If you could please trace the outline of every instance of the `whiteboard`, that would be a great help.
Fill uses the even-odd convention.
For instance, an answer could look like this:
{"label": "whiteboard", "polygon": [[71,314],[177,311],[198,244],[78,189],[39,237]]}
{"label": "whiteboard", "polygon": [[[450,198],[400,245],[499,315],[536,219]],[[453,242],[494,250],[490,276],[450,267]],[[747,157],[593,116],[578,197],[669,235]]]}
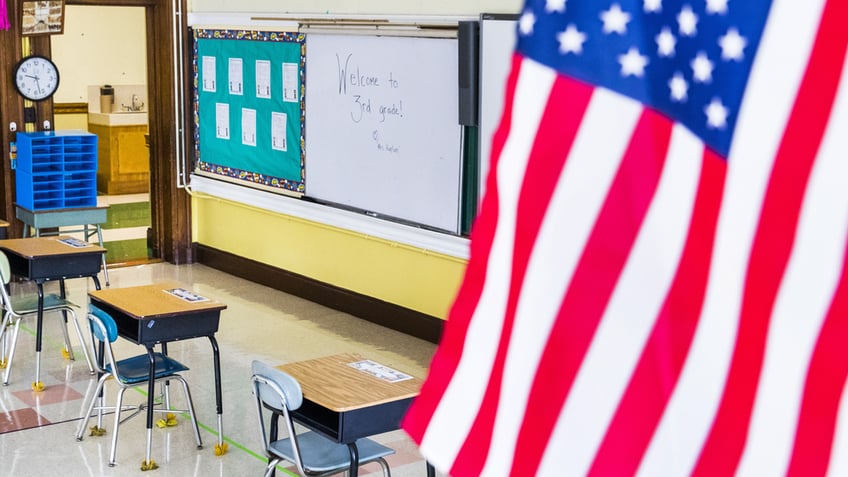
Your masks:
{"label": "whiteboard", "polygon": [[501,119],[505,97],[505,87],[510,68],[516,40],[516,27],[517,15],[493,14],[482,14],[480,26],[480,123],[479,148],[480,152],[479,197],[483,198],[491,157],[492,139]]}
{"label": "whiteboard", "polygon": [[308,34],[306,39],[305,168],[305,194],[307,198],[360,210],[373,216],[384,216],[459,234],[461,171],[461,127],[458,123],[458,57],[456,39],[317,34]]}

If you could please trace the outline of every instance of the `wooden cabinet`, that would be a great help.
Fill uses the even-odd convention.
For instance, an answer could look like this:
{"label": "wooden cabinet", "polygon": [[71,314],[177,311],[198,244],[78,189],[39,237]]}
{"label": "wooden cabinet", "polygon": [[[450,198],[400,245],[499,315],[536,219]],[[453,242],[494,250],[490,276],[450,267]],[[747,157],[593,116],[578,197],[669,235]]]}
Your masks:
{"label": "wooden cabinet", "polygon": [[145,140],[148,129],[147,125],[127,125],[107,126],[89,122],[88,127],[90,132],[97,134],[99,162],[97,174],[97,189],[102,193],[109,195],[149,192],[149,155]]}

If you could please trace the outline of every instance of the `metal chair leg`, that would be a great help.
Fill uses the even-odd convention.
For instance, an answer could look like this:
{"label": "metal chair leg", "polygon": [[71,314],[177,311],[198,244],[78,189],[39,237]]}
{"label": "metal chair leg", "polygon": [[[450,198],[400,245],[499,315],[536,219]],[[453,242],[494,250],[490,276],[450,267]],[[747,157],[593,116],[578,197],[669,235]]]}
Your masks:
{"label": "metal chair leg", "polygon": [[98,381],[97,387],[95,388],[85,414],[81,422],[76,435],[76,439],[81,442],[84,438],[84,434],[95,406],[98,405],[98,427],[102,427],[102,399],[101,392],[105,386],[105,381],[108,379],[109,375],[103,375]]}
{"label": "metal chair leg", "polygon": [[8,385],[9,381],[10,373],[12,368],[12,364],[16,348],[17,341],[20,327],[22,319],[18,318],[15,322],[15,327],[12,336],[12,342],[10,346],[8,360],[6,365],[7,365],[4,375],[3,382],[4,385]]}
{"label": "metal chair leg", "polygon": [[62,310],[62,329],[65,346],[65,350],[69,359],[75,362],[75,357],[72,346],[70,342],[67,323],[68,323],[68,318],[67,314],[70,312],[67,310]]}
{"label": "metal chair leg", "polygon": [[88,351],[88,347],[85,340],[80,326],[75,313],[72,313],[72,317],[74,326],[76,330],[77,335],[80,341],[80,345],[84,354],[89,370],[90,374],[94,376],[95,372],[92,359]]}
{"label": "metal chair leg", "polygon": [[188,385],[184,378],[179,377],[179,381],[182,385],[185,395],[191,422],[192,424],[198,449],[202,448],[202,442],[197,421],[193,403],[191,396],[190,390]]}
{"label": "metal chair leg", "polygon": [[[121,423],[122,397],[126,388],[119,387],[116,403],[112,440],[109,463],[109,466],[115,466],[116,464],[117,443],[119,427]],[[148,447],[150,444],[150,440],[148,435]]]}

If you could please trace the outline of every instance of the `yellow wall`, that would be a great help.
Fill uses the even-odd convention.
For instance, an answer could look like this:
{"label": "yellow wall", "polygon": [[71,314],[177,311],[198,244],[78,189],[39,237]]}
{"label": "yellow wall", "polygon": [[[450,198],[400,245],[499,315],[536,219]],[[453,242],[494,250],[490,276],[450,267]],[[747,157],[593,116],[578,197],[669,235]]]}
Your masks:
{"label": "yellow wall", "polygon": [[54,129],[59,130],[87,130],[88,126],[87,122],[88,118],[88,114],[54,114]]}
{"label": "yellow wall", "polygon": [[466,264],[465,260],[447,256],[338,228],[332,227],[218,198],[196,195],[193,201],[193,237],[198,243],[266,264],[439,318],[445,318],[462,278]]}

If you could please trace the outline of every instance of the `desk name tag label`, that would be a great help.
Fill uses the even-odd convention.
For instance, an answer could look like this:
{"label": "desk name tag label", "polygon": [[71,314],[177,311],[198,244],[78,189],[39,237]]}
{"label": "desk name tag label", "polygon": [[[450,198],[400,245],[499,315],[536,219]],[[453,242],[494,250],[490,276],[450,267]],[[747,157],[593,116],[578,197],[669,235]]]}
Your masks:
{"label": "desk name tag label", "polygon": [[173,289],[162,290],[185,301],[194,303],[208,301],[209,299],[205,297],[183,288],[171,288]]}
{"label": "desk name tag label", "polygon": [[412,379],[412,376],[380,364],[370,360],[355,361],[357,362],[348,363],[348,365],[358,370],[388,382],[398,382]]}
{"label": "desk name tag label", "polygon": [[82,248],[90,246],[88,242],[72,237],[70,238],[59,239],[58,241],[62,243],[70,246],[76,248]]}

